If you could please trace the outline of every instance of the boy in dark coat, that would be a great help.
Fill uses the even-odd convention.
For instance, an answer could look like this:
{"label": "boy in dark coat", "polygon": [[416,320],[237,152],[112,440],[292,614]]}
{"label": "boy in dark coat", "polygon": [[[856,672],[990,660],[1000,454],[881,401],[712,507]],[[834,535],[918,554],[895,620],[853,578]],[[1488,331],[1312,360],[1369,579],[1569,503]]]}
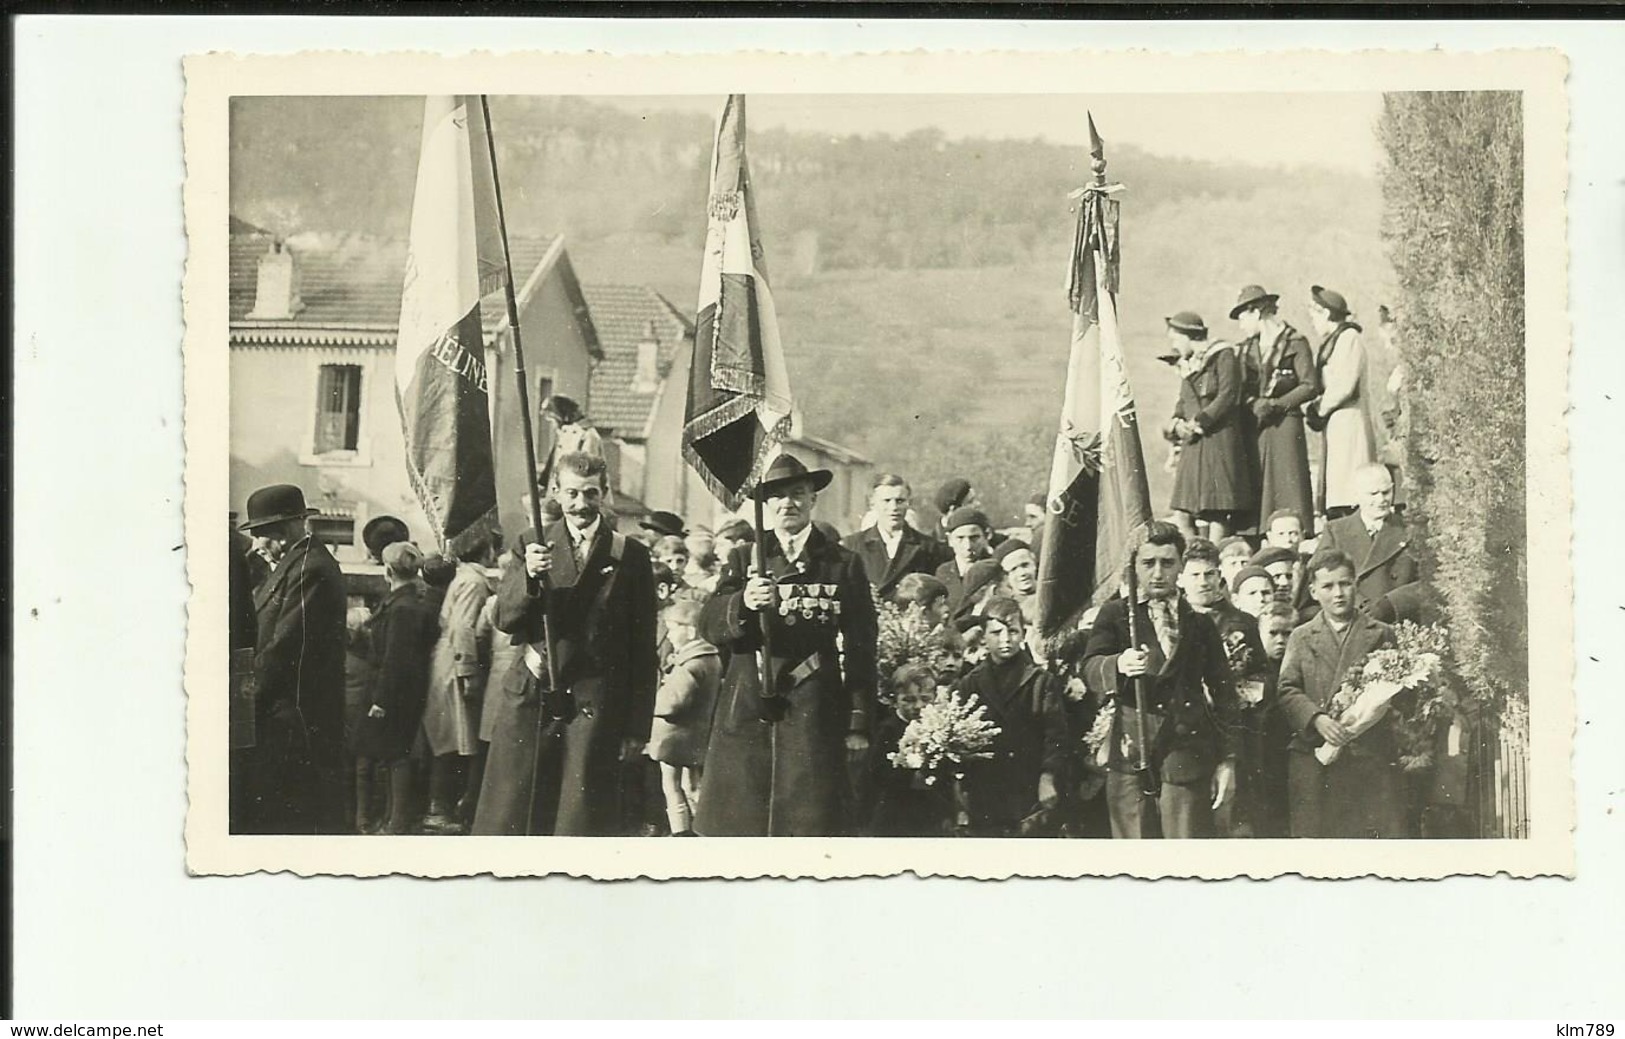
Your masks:
{"label": "boy in dark coat", "polygon": [[[765,574],[756,574],[749,547],[735,548],[702,615],[701,636],[729,654],[706,757],[705,786],[694,829],[705,836],[834,836],[845,832],[857,821],[848,817],[848,773],[867,763],[875,703],[877,625],[870,583],[858,558],[810,522],[817,493],[833,476],[826,470],[811,470],[791,455],[779,455],[756,488],[772,530],[764,534]],[[763,692],[758,656],[764,616],[770,630],[775,687]]]}
{"label": "boy in dark coat", "polygon": [[372,798],[372,779],[376,766],[386,767],[389,775],[387,819],[383,822],[384,832],[397,835],[410,833],[414,815],[411,752],[421,726],[429,679],[429,658],[438,634],[438,606],[427,602],[418,578],[423,556],[409,541],[390,544],[382,554],[389,591],[372,621],[371,632],[374,678],[369,705],[358,726],[354,749],[356,754],[357,806],[369,804]]}
{"label": "boy in dark coat", "polygon": [[[1110,600],[1100,608],[1085,647],[1084,675],[1090,692],[1115,704],[1106,790],[1114,837],[1205,837],[1214,833],[1214,812],[1233,798],[1239,742],[1235,722],[1237,696],[1222,642],[1212,621],[1178,598],[1176,584],[1185,547],[1183,536],[1173,524],[1157,521],[1148,526],[1143,542],[1132,555],[1142,599],[1134,605],[1138,643],[1130,639],[1129,607],[1124,599]],[[1144,679],[1147,710],[1143,727],[1148,743],[1142,756],[1134,679]],[[1142,778],[1135,768],[1145,759],[1161,785],[1154,800],[1142,793]]]}
{"label": "boy in dark coat", "polygon": [[1027,652],[1025,622],[1018,602],[1000,596],[989,601],[982,614],[989,656],[960,681],[959,692],[974,696],[986,709],[986,716],[1002,730],[993,740],[992,758],[969,762],[961,785],[973,836],[1019,836],[1035,834],[1039,815],[1057,804],[1058,781],[1069,747],[1067,719],[1059,692],[1049,674],[1038,667]]}
{"label": "boy in dark coat", "polygon": [[[1355,739],[1329,708],[1348,671],[1361,666],[1368,653],[1392,644],[1392,630],[1358,609],[1355,564],[1341,550],[1320,550],[1309,562],[1310,591],[1321,610],[1315,618],[1292,631],[1280,672],[1280,710],[1292,736],[1288,767],[1290,833],[1292,837],[1391,838],[1406,836],[1402,776],[1397,763],[1398,749],[1391,715]],[[1324,744],[1342,749],[1332,764],[1323,764],[1313,752]]]}

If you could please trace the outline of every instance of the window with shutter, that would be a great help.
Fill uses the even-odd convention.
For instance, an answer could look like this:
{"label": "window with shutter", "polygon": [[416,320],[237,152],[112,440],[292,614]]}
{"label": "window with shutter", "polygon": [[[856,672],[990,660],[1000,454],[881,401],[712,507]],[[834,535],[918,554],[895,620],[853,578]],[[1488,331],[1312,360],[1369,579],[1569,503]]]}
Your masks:
{"label": "window with shutter", "polygon": [[357,365],[322,365],[319,374],[314,452],[318,454],[340,451],[355,451],[358,445],[361,392],[361,367]]}

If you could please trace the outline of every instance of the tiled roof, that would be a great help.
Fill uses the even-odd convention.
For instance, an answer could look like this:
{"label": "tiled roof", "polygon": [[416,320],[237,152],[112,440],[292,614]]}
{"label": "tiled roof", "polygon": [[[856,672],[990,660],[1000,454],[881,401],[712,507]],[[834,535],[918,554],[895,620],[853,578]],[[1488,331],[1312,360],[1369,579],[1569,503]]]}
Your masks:
{"label": "tiled roof", "polygon": [[582,286],[604,356],[592,373],[588,402],[589,418],[594,426],[632,440],[644,440],[660,391],[640,392],[634,388],[639,344],[647,339],[652,324],[659,347],[660,376],[663,381],[679,351],[691,348],[693,327],[677,308],[652,288],[639,285],[586,284]]}
{"label": "tiled roof", "polygon": [[[290,321],[275,322],[278,327],[357,327],[394,330],[398,326],[407,242],[402,239],[375,238],[364,236],[296,236],[286,244],[295,257],[300,279],[299,293],[304,306]],[[275,236],[233,218],[229,268],[229,315],[231,323],[245,322],[254,306],[259,258],[271,248]],[[510,247],[517,286],[521,289],[557,238],[511,238]],[[505,301],[501,295],[492,295],[482,302],[482,321],[488,333],[505,318]]]}

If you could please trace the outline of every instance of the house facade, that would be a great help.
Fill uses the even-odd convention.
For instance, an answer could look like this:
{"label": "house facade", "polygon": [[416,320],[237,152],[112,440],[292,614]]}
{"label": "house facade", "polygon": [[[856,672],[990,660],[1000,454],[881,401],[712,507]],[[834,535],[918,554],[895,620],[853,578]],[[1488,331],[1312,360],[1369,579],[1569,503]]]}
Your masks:
{"label": "house facade", "polygon": [[[230,495],[238,509],[255,488],[273,483],[297,483],[318,513],[312,524],[343,561],[364,559],[359,533],[371,517],[388,514],[403,518],[420,545],[433,543],[427,522],[407,479],[400,421],[395,398],[394,352],[406,251],[405,241],[356,237],[298,237],[288,240],[234,220],[230,238]],[[586,302],[561,239],[514,239],[510,244],[519,285],[517,300],[533,410],[555,392],[572,396],[590,408],[590,370],[601,354]],[[505,532],[524,529],[520,498],[527,484],[517,389],[513,380],[513,337],[502,296],[482,304],[497,472],[499,520]],[[540,456],[548,450],[546,424],[536,424]]]}

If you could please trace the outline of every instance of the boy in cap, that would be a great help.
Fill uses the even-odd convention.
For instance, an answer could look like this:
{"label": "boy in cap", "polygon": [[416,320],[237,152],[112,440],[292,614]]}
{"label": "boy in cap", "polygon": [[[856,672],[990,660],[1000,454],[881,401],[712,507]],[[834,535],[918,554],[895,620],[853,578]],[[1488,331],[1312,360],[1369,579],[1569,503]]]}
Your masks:
{"label": "boy in cap", "polygon": [[953,558],[938,566],[935,575],[948,588],[951,610],[957,610],[963,597],[964,580],[972,565],[988,556],[990,523],[981,509],[960,506],[949,513],[942,523]]}

